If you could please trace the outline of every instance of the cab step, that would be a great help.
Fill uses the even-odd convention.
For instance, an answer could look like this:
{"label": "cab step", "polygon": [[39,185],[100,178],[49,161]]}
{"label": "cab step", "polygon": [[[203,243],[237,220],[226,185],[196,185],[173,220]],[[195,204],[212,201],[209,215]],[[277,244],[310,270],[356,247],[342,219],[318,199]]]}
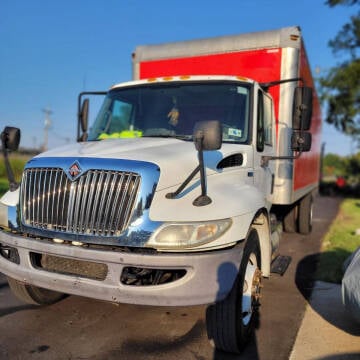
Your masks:
{"label": "cab step", "polygon": [[281,275],[282,277],[286,271],[292,259],[291,256],[286,256],[278,255],[273,261],[271,265],[271,273],[275,273]]}

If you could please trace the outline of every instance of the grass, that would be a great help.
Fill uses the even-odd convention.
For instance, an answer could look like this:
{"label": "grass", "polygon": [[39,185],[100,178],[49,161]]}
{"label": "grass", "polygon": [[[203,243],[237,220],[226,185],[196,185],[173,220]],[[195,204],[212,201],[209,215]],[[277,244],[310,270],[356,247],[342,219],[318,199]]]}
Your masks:
{"label": "grass", "polygon": [[0,196],[2,196],[9,188],[9,184],[7,179],[1,178],[0,179]]}
{"label": "grass", "polygon": [[356,199],[347,198],[342,203],[340,207],[339,213],[330,228],[322,243],[322,251],[320,255],[319,263],[316,276],[316,279],[328,282],[341,283],[344,271],[343,270],[343,263],[360,245],[360,234],[356,235],[356,230],[360,228],[360,200]]}
{"label": "grass", "polygon": [[[10,163],[13,170],[16,181],[20,181],[25,163],[29,160],[30,156],[16,153],[12,154],[10,154],[9,157]],[[4,159],[2,155],[0,153],[0,196],[2,196],[9,188],[6,171]]]}

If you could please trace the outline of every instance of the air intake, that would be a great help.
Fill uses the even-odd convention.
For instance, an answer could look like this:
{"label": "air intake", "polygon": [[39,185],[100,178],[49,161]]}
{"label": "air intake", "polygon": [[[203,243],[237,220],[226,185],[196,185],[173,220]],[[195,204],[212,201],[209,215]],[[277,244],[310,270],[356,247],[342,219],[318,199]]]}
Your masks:
{"label": "air intake", "polygon": [[231,156],[226,157],[219,162],[217,166],[217,169],[229,168],[230,167],[241,166],[243,163],[243,155],[240,153],[236,153],[238,154],[229,155]]}

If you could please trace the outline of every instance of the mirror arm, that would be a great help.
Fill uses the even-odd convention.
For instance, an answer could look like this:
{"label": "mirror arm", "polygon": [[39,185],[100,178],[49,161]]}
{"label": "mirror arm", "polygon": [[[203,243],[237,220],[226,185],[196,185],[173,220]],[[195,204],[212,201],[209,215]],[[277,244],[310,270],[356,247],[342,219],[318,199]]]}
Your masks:
{"label": "mirror arm", "polygon": [[222,143],[221,133],[222,134],[220,121],[214,120],[209,121],[200,121],[195,124],[193,135],[195,147],[198,152],[198,158],[199,164],[178,188],[175,192],[171,192],[164,195],[168,199],[175,199],[185,188],[195,176],[200,171],[201,194],[193,202],[193,206],[204,206],[209,204],[212,202],[211,198],[207,195],[206,180],[206,172],[203,153],[204,150],[216,150],[220,148]]}
{"label": "mirror arm", "polygon": [[268,166],[268,162],[271,160],[294,160],[299,159],[303,152],[302,151],[298,151],[296,155],[292,156],[262,156],[261,161],[261,167]]}
{"label": "mirror arm", "polygon": [[[205,167],[203,157],[203,151],[202,149],[198,151],[199,163],[200,171],[201,191],[201,195],[196,198],[193,202],[194,207],[195,206],[205,206],[211,203],[212,202],[211,198],[207,195],[206,182],[206,178]],[[202,141],[202,140],[203,139],[199,140]]]}
{"label": "mirror arm", "polygon": [[180,194],[194,177],[200,170],[200,166],[199,164],[185,180],[176,191],[171,193],[167,193],[165,197],[168,199],[173,199]]}
{"label": "mirror arm", "polygon": [[171,193],[168,193],[164,196],[168,199],[173,199],[180,194],[195,176],[199,171],[200,173],[201,191],[201,195],[196,198],[193,202],[193,206],[204,206],[209,204],[212,202],[211,198],[207,195],[206,182],[206,176],[205,169],[202,146],[203,136],[195,137],[195,142],[197,142],[198,154],[199,164],[185,180],[176,191]]}
{"label": "mirror arm", "polygon": [[268,92],[269,88],[274,86],[289,82],[296,82],[300,81],[304,83],[303,78],[299,77],[296,78],[291,78],[287,79],[279,80],[268,82],[264,82],[259,84],[262,89],[266,92]]}

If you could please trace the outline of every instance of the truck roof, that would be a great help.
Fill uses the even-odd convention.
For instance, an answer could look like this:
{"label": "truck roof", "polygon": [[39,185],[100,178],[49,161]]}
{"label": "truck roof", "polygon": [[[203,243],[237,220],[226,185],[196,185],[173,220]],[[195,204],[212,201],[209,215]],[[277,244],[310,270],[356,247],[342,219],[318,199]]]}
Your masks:
{"label": "truck roof", "polygon": [[144,45],[136,47],[135,53],[133,55],[133,62],[149,61],[176,57],[181,57],[194,55],[204,55],[218,53],[226,53],[236,51],[255,49],[291,47],[296,48],[300,48],[301,44],[301,30],[297,25],[292,27],[287,27],[274,30],[248,33],[236,35],[224,36],[193,40],[167,43],[155,45]]}
{"label": "truck roof", "polygon": [[196,75],[192,76],[188,75],[181,76],[171,76],[150,78],[125,82],[118,84],[113,85],[109,90],[131,86],[142,85],[152,83],[162,83],[177,82],[200,81],[207,81],[211,80],[216,81],[239,81],[251,83],[255,83],[253,80],[245,77],[238,76],[216,75]]}

